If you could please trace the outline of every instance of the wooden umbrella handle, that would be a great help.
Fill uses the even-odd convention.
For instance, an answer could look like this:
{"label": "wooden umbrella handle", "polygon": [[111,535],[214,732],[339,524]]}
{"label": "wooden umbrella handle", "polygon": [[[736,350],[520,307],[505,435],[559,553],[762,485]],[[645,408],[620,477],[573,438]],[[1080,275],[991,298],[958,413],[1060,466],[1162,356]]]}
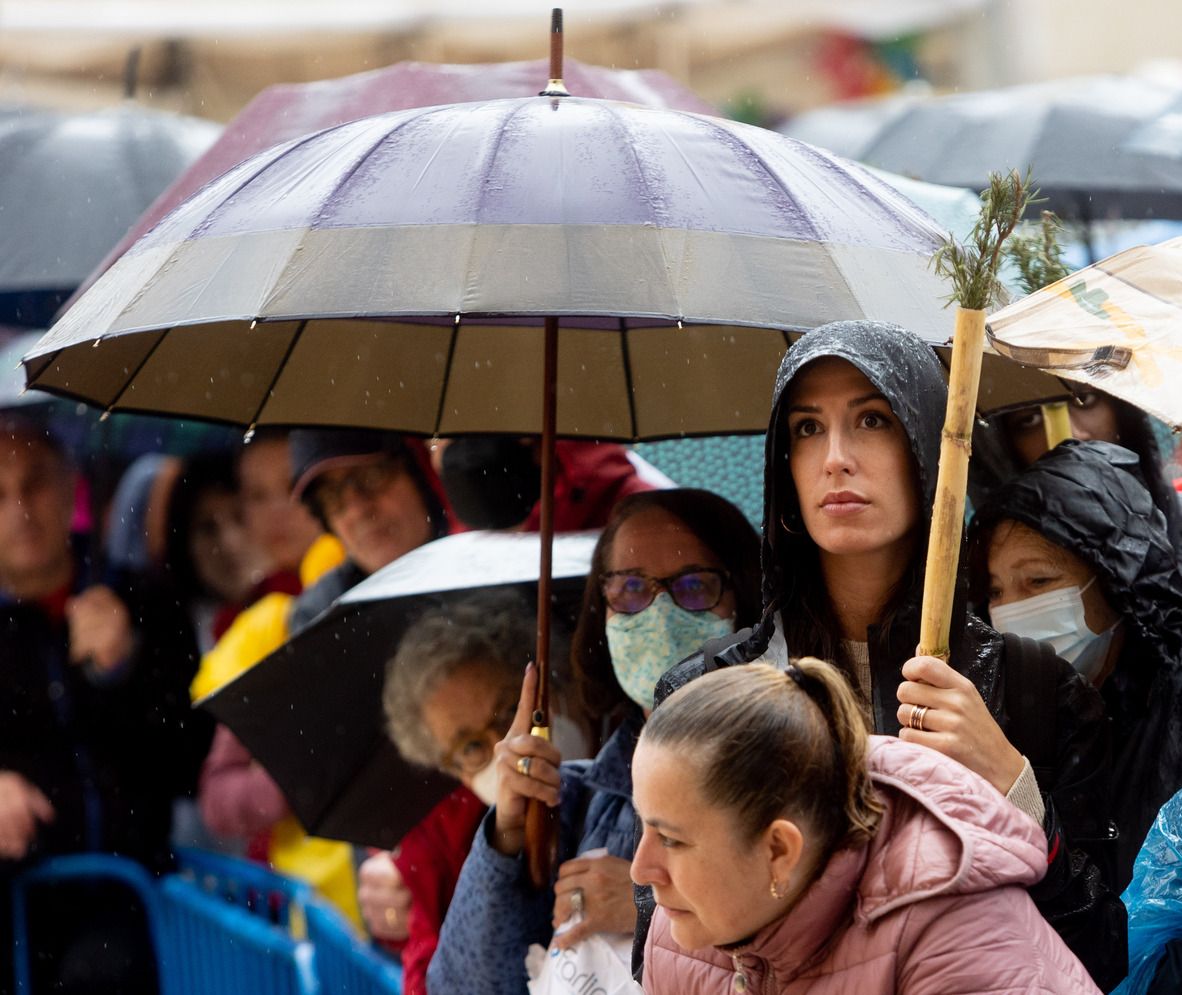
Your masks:
{"label": "wooden umbrella handle", "polygon": [[957,308],[948,395],[925,573],[921,621],[919,654],[948,659],[952,608],[955,595],[961,540],[963,532],[972,429],[975,416],[985,334],[985,311]]}

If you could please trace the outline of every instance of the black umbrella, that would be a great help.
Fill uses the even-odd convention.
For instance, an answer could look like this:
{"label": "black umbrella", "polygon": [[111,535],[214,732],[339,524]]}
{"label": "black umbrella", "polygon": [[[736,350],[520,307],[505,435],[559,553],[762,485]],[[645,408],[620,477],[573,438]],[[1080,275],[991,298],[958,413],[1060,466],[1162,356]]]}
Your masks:
{"label": "black umbrella", "polygon": [[[411,551],[345,594],[315,623],[238,678],[198,703],[231,729],[275,779],[300,822],[313,835],[390,849],[457,784],[453,779],[405,762],[385,733],[381,699],[386,664],[411,621],[422,612],[488,590],[521,590],[526,608],[535,599],[539,569],[539,536],[535,533],[469,532],[441,539]],[[577,613],[597,534],[579,533],[554,537],[552,604],[559,619],[573,619]]]}
{"label": "black umbrella", "polygon": [[934,183],[979,189],[988,185],[989,172],[1031,169],[1034,183],[1044,199],[1033,210],[1049,209],[1066,218],[1087,222],[1104,218],[1182,218],[1182,171],[1168,157],[1140,150],[1128,141],[1143,126],[1175,105],[1182,95],[1179,87],[1136,77],[1115,75],[1077,78],[935,97],[899,97],[834,106],[799,116],[781,130],[792,137],[826,144],[832,151],[885,170]]}
{"label": "black umbrella", "polygon": [[58,307],[115,245],[156,197],[215,140],[221,128],[209,121],[146,109],[130,103],[103,111],[75,114],[13,106],[0,107],[0,294],[0,321],[30,327],[47,327]]}

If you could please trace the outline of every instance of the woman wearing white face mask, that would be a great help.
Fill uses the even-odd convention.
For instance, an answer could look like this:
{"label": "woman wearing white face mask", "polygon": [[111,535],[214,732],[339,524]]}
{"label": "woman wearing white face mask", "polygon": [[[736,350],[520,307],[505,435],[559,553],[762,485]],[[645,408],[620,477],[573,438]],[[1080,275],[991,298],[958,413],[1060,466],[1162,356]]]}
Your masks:
{"label": "woman wearing white face mask", "polygon": [[[636,920],[629,866],[637,837],[630,768],[633,750],[652,704],[653,688],[663,671],[698,648],[704,640],[753,622],[758,610],[758,541],[754,530],[732,504],[709,492],[677,489],[635,494],[619,502],[596,547],[572,651],[572,664],[590,720],[609,733],[593,762],[564,762],[559,748],[529,733],[535,674],[527,673],[512,728],[495,750],[499,782],[497,804],[477,832],[428,974],[430,991],[459,995],[526,995],[524,962],[529,944],[569,948],[591,932],[615,936],[626,953]],[[558,873],[552,887],[537,892],[528,882],[523,853],[525,803],[532,797],[559,809]],[[582,921],[555,938],[554,930],[576,913]]]}
{"label": "woman wearing white face mask", "polygon": [[1112,814],[1121,833],[1117,845],[1117,885],[1122,888],[1131,878],[1133,860],[1158,809],[1182,784],[1182,576],[1164,517],[1140,479],[1136,454],[1109,443],[1067,441],[1048,453],[996,492],[977,514],[973,524],[973,581],[979,601],[987,598],[992,624],[1002,631],[1050,642],[1103,695],[1113,726]]}

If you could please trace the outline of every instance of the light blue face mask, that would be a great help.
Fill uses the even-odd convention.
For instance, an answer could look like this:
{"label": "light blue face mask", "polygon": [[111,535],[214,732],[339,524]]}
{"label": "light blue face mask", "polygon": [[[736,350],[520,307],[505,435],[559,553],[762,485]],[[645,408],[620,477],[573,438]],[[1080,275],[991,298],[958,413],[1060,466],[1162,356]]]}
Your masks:
{"label": "light blue face mask", "polygon": [[1051,643],[1059,657],[1070,663],[1088,682],[1094,682],[1103,670],[1118,623],[1098,634],[1088,627],[1082,595],[1097,580],[1094,575],[1082,588],[1073,585],[990,609],[991,621],[995,630]]}
{"label": "light blue face mask", "polygon": [[696,651],[707,641],[734,631],[734,618],[721,618],[712,611],[690,612],[678,606],[666,592],[659,593],[648,608],[634,614],[616,614],[606,621],[605,630],[614,673],[621,687],[632,701],[644,708],[652,708],[656,683],[666,670]]}

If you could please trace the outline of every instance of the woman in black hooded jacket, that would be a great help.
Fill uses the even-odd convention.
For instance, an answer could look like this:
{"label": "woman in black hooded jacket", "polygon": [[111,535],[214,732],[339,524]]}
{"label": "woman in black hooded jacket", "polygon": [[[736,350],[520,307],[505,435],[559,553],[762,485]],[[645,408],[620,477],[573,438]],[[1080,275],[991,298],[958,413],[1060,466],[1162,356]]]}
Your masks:
{"label": "woman in black hooded jacket", "polygon": [[835,661],[863,697],[875,730],[927,744],[967,764],[1044,825],[1049,841],[1047,877],[1031,891],[1038,906],[1103,988],[1120,980],[1126,971],[1124,908],[1105,882],[1096,858],[1080,845],[1105,836],[1108,747],[1100,699],[1065,663],[1051,656],[1053,699],[1039,707],[1056,734],[1051,759],[1036,775],[1028,760],[1038,752],[1021,735],[1039,722],[1017,722],[1006,712],[1005,640],[968,611],[963,595],[954,606],[950,663],[915,656],[925,557],[947,388],[933,349],[898,325],[865,321],[831,323],[807,334],[790,349],[777,376],[766,447],[763,561],[764,611],[760,625],[728,641],[717,641],[666,674],[657,688],[657,702],[708,669],[761,659],[784,663],[790,657],[814,655]]}
{"label": "woman in black hooded jacket", "polygon": [[1166,519],[1143,480],[1138,454],[1110,443],[1067,441],[1050,451],[993,494],[974,517],[971,542],[974,601],[988,604],[996,627],[1051,640],[1101,693],[1113,725],[1112,814],[1120,833],[1116,850],[1116,887],[1123,888],[1131,878],[1133,861],[1159,808],[1182,786],[1182,576]]}

